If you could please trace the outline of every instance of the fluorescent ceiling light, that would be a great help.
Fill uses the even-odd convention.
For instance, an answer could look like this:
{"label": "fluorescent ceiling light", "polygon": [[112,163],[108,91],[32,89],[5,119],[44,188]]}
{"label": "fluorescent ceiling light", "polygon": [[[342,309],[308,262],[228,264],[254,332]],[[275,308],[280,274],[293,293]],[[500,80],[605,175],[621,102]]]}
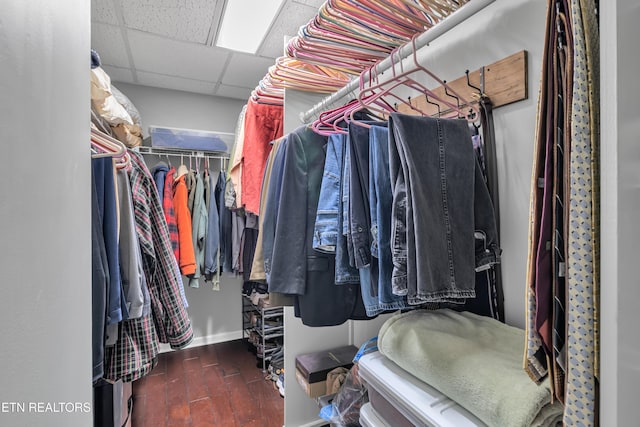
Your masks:
{"label": "fluorescent ceiling light", "polygon": [[217,36],[216,45],[220,47],[251,53],[255,53],[264,39],[265,35],[282,4],[283,0],[227,0],[219,31]]}

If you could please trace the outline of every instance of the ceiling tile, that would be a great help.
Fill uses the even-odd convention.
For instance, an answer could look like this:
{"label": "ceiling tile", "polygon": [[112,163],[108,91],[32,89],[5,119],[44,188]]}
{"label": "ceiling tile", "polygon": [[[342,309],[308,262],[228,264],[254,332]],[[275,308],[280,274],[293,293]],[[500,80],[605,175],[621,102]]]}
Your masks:
{"label": "ceiling tile", "polygon": [[138,71],[137,74],[139,84],[147,86],[157,87],[198,93],[212,95],[214,91],[215,85],[214,83],[188,79],[172,76],[162,75],[154,73]]}
{"label": "ceiling tile", "polygon": [[129,62],[128,56],[121,29],[115,26],[97,23],[93,23],[91,27],[91,40],[92,48],[97,51],[103,64],[127,68],[131,66]]}
{"label": "ceiling tile", "polygon": [[248,87],[255,87],[268,71],[268,68],[276,62],[271,58],[265,58],[237,53],[232,54],[228,65],[221,79],[222,83],[226,85]]}
{"label": "ceiling tile", "polygon": [[119,23],[115,9],[114,9],[112,0],[91,0],[91,18],[93,22],[98,22],[116,25],[120,24]]}
{"label": "ceiling tile", "polygon": [[125,25],[130,28],[165,36],[173,39],[205,44],[214,19],[214,12],[218,0],[141,0],[132,2],[128,0],[115,0],[121,3],[124,16]]}
{"label": "ceiling tile", "polygon": [[123,68],[105,65],[101,66],[109,76],[112,82],[116,82],[135,83],[133,78],[133,74],[130,68]]}
{"label": "ceiling tile", "polygon": [[213,82],[219,78],[229,54],[227,50],[197,44],[177,41],[137,31],[127,30],[131,50],[136,69],[161,74],[179,76],[185,78]]}
{"label": "ceiling tile", "polygon": [[247,88],[243,87],[231,86],[221,84],[215,94],[217,96],[225,97],[243,100],[247,101],[253,89],[254,88]]}
{"label": "ceiling tile", "polygon": [[281,12],[275,20],[259,51],[260,56],[276,58],[282,56],[284,51],[284,36],[293,36],[297,35],[299,27],[308,23],[311,19],[315,17],[318,11],[317,7],[315,7],[293,2],[285,5]]}

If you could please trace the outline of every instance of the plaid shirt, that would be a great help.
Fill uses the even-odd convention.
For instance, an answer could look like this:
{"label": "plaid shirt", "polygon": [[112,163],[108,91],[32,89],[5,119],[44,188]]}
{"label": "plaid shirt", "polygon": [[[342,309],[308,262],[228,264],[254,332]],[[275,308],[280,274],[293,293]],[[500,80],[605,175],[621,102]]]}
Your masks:
{"label": "plaid shirt", "polygon": [[120,324],[118,341],[113,348],[108,349],[105,378],[111,380],[133,381],[147,374],[155,365],[158,352],[158,342],[169,343],[174,350],[185,347],[193,340],[193,330],[180,296],[176,262],[169,238],[169,233],[156,189],[151,175],[140,155],[130,151],[132,168],[130,175],[136,229],[142,253],[143,268],[151,296],[153,323],[149,317],[124,321]]}

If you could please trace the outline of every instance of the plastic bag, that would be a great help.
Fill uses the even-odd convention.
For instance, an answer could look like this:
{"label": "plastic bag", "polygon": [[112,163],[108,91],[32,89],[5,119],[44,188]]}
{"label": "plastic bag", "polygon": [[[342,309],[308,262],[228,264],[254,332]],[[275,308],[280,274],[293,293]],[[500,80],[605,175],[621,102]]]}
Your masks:
{"label": "plastic bag", "polygon": [[340,390],[336,395],[332,403],[334,410],[330,421],[335,424],[343,425],[347,427],[356,426],[360,426],[359,420],[360,408],[369,401],[367,389],[360,379],[357,370],[357,363],[351,369],[347,375],[343,384]]}
{"label": "plastic bag", "polygon": [[367,388],[361,380],[358,374],[358,360],[364,354],[377,350],[377,337],[374,337],[362,345],[358,353],[354,359],[354,364],[347,374],[341,387],[330,405],[323,407],[319,416],[335,425],[347,427],[360,426],[359,418],[361,407],[369,401]]}

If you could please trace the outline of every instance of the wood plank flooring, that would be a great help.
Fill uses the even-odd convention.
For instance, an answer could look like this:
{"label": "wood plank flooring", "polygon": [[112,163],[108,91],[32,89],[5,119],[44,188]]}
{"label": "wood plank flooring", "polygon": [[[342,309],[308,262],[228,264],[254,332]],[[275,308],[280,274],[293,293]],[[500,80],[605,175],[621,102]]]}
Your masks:
{"label": "wood plank flooring", "polygon": [[146,377],[133,383],[133,400],[132,427],[282,427],[284,423],[284,400],[279,394],[271,380],[265,380],[262,370],[256,367],[256,357],[247,350],[247,344],[240,340],[160,354],[157,367]]}

